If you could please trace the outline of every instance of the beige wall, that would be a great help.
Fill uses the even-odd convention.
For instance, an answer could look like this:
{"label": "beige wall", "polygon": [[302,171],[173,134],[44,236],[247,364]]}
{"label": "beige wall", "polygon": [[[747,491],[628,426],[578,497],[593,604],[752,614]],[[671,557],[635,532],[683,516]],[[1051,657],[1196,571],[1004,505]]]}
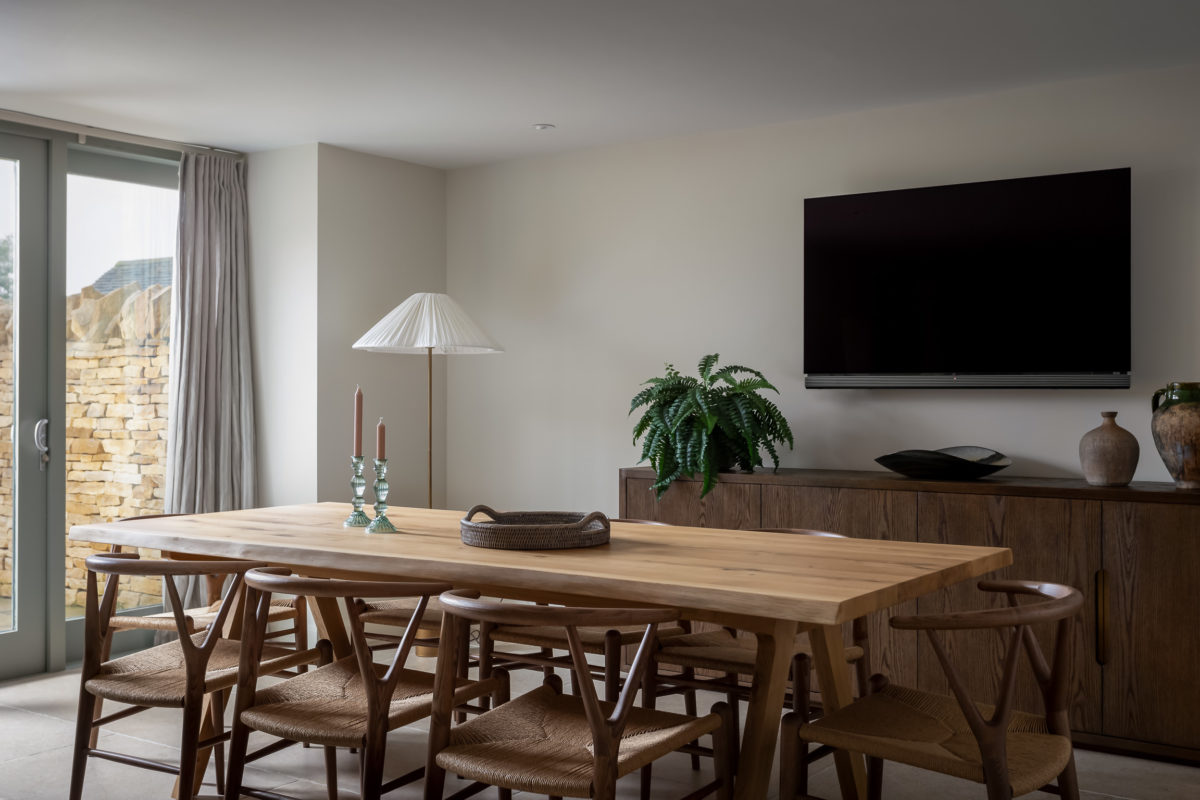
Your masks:
{"label": "beige wall", "polygon": [[[371,490],[375,421],[384,416],[388,434],[390,505],[426,505],[426,360],[420,356],[366,353],[352,350],[353,343],[383,316],[415,291],[444,291],[445,237],[445,175],[443,171],[321,144],[319,148],[318,249],[318,410],[318,495],[321,500],[349,500],[352,400],[356,384],[364,391],[364,455],[367,459],[368,503],[373,496]],[[435,505],[444,499],[444,372],[436,363],[434,387]]]}
{"label": "beige wall", "polygon": [[249,155],[247,178],[250,227],[250,258],[251,326],[259,463],[259,505],[276,505],[314,501],[317,495],[317,325],[317,144],[301,146]]}
{"label": "beige wall", "polygon": [[[424,359],[414,356],[392,356],[355,352],[351,345],[380,318],[414,292],[444,290],[445,172],[319,143],[250,155],[249,171],[252,314],[260,468],[260,505],[349,499],[352,400],[355,386],[361,383],[365,398],[364,453],[367,461],[367,502],[372,502],[370,460],[374,455],[374,422],[382,415],[388,424],[390,503],[424,506],[426,479],[426,375]],[[439,364],[435,370],[435,502],[444,497],[444,375]]]}
{"label": "beige wall", "polygon": [[[1200,331],[1195,313],[1200,265],[1200,69],[1188,68],[1042,86],[774,126],[618,146],[454,171],[448,183],[447,288],[507,350],[501,357],[451,359],[447,384],[448,506],[464,508],[479,501],[507,508],[616,509],[617,468],[635,463],[639,451],[630,443],[629,397],[668,360],[688,371],[705,352],[763,369],[781,390],[778,401],[796,433],[796,449],[783,455],[784,466],[875,469],[874,456],[900,449],[979,444],[1013,456],[1012,475],[1078,475],[1077,441],[1110,408],[1138,436],[1143,451],[1137,479],[1167,480],[1149,435],[1149,394],[1165,381],[1200,378]],[[1133,389],[1129,391],[804,390],[802,383],[802,202],[805,197],[1105,168],[1133,167]],[[1001,336],[1023,320],[973,320],[959,309],[967,336]]]}

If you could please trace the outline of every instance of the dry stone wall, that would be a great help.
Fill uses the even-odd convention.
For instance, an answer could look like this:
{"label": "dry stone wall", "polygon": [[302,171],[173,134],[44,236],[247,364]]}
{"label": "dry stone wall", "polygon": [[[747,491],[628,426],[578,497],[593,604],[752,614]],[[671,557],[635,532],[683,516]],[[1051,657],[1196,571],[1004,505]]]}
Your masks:
{"label": "dry stone wall", "polygon": [[[65,413],[66,526],[157,513],[163,511],[167,426],[170,287],[153,286],[143,290],[135,283],[102,295],[89,287],[68,299]],[[0,303],[0,319],[6,339],[0,346],[0,597],[11,596],[12,483],[11,442],[12,380],[11,308]],[[83,559],[107,546],[67,541],[65,595],[67,607],[83,605],[87,579]],[[122,608],[160,602],[159,579],[127,578],[118,600]]]}

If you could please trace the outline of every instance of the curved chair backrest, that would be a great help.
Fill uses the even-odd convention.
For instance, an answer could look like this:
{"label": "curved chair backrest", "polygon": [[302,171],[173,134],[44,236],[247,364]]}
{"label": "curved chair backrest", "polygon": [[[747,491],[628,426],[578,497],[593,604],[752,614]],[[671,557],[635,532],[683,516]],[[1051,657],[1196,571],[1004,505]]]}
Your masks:
{"label": "curved chair backrest", "polygon": [[279,567],[260,566],[246,574],[247,586],[262,592],[278,593],[319,597],[344,598],[383,598],[437,595],[450,588],[448,583],[429,581],[420,582],[410,581],[372,581],[305,577],[293,575],[290,569]]}
{"label": "curved chair backrest", "polygon": [[[385,726],[389,705],[414,642],[430,596],[449,590],[451,584],[440,582],[377,581],[314,578],[294,576],[288,568],[260,566],[245,573],[247,595],[243,627],[243,637],[238,686],[238,713],[251,705],[270,611],[271,595],[276,592],[304,596],[342,599],[347,611],[354,654],[366,695],[369,724]],[[391,663],[381,676],[378,671],[365,635],[362,614],[367,607],[361,598],[391,598],[395,597],[420,597],[417,606],[401,638]]]}
{"label": "curved chair backrest", "polygon": [[811,529],[793,528],[757,528],[753,531],[760,532],[784,533],[806,536],[843,539],[849,538],[842,534]]}
{"label": "curved chair backrest", "polygon": [[[1025,651],[1043,697],[1047,726],[1052,734],[1070,735],[1069,714],[1074,646],[1074,620],[1083,608],[1083,597],[1079,590],[1065,585],[1017,580],[979,581],[979,590],[1007,594],[1008,606],[971,611],[892,617],[891,626],[898,629],[925,631],[967,720],[982,746],[993,730],[1007,730],[1013,709],[1017,668],[1021,651]],[[1004,668],[992,718],[985,721],[948,655],[940,635],[940,631],[991,629],[1003,630],[1011,628],[1003,660]],[[1052,663],[1047,660],[1031,626],[1052,623],[1056,626]],[[1019,598],[1036,598],[1031,602],[1021,603]]]}
{"label": "curved chair backrest", "polygon": [[236,574],[243,573],[252,568],[266,566],[262,561],[238,560],[143,560],[135,553],[98,553],[87,557],[85,563],[89,571],[101,574],[141,576],[181,576],[215,574]]}
{"label": "curved chair backrest", "polygon": [[95,675],[103,661],[119,584],[118,580],[107,580],[102,599],[99,594],[97,574],[119,577],[123,575],[165,577],[218,574],[234,575],[233,581],[202,641],[195,643],[176,587],[173,580],[163,581],[171,601],[175,624],[189,675],[204,668],[223,631],[226,618],[241,592],[242,575],[248,570],[264,564],[252,561],[168,560],[142,560],[137,553],[99,553],[86,557],[87,583],[85,614],[84,675]]}
{"label": "curved chair backrest", "polygon": [[[440,601],[443,612],[442,642],[459,642],[456,627],[470,621],[487,622],[509,626],[554,626],[565,628],[572,664],[573,684],[583,703],[597,753],[615,753],[653,650],[658,624],[676,621],[679,616],[678,610],[661,608],[594,608],[532,605],[481,599],[460,591],[442,593]],[[644,624],[646,628],[612,713],[606,716],[600,704],[584,649],[578,633],[578,627],[611,627]],[[450,648],[440,650],[435,691],[435,719],[449,719],[457,657],[466,657]]]}

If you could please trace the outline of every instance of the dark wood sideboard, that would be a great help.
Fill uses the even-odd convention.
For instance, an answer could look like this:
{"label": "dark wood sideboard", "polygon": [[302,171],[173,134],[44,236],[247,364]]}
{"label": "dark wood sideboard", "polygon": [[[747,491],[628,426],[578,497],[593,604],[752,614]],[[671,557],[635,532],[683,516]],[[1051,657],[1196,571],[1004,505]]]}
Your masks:
{"label": "dark wood sideboard", "polygon": [[[1136,483],[1120,488],[1091,487],[1081,480],[1008,477],[959,482],[915,480],[885,472],[780,469],[728,475],[702,500],[699,481],[677,480],[659,502],[650,489],[655,477],[651,468],[620,469],[620,516],[683,525],[730,528],[787,527],[822,529],[856,537],[1010,547],[1015,562],[996,576],[1066,583],[1082,590],[1087,599],[1075,655],[1078,681],[1072,722],[1079,745],[1200,762],[1200,504],[1200,490],[1177,490],[1169,483]],[[873,668],[898,682],[950,693],[931,648],[913,632],[892,631],[883,614],[872,620]],[[998,684],[1002,643],[995,633],[953,633],[947,644],[978,700],[990,703]],[[891,613],[925,613],[985,607],[991,601],[969,583],[893,608]],[[1020,706],[1036,711],[1040,703],[1035,683],[1024,669]]]}

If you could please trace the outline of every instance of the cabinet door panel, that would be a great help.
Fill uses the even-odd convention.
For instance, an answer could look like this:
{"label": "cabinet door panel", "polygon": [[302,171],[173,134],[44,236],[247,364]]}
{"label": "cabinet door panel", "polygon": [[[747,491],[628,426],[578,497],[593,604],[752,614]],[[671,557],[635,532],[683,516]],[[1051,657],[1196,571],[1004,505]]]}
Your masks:
{"label": "cabinet door panel", "polygon": [[[1094,501],[921,492],[918,501],[918,540],[926,542],[1009,547],[1013,550],[1014,564],[987,577],[1041,580],[1072,585],[1085,593],[1085,608],[1077,624],[1074,656],[1077,689],[1072,710],[1072,727],[1078,731],[1099,732],[1101,725],[1100,701],[1101,691],[1100,669],[1095,659],[1095,622],[1094,579],[1100,564],[1100,503]],[[940,634],[953,663],[977,701],[993,703],[998,690],[1007,631],[957,631]],[[938,613],[984,608],[1004,604],[1007,598],[978,591],[975,581],[968,581],[918,600],[919,613]],[[919,651],[918,686],[929,691],[950,695],[949,685],[932,649],[925,642]],[[1027,661],[1022,661],[1017,690],[1017,709],[1038,713],[1045,709]],[[1037,632],[1048,658],[1052,652],[1052,631],[1047,625]]]}
{"label": "cabinet door panel", "polygon": [[700,497],[701,482],[695,481],[675,481],[659,501],[651,489],[653,482],[649,479],[629,478],[625,480],[626,501],[624,514],[628,518],[658,521],[678,525],[735,529],[761,528],[761,486],[757,484],[737,483],[718,483],[704,498]]}
{"label": "cabinet door panel", "polygon": [[1107,735],[1200,749],[1200,683],[1197,679],[1197,665],[1200,661],[1200,586],[1196,575],[1200,559],[1200,508],[1179,505],[1107,502],[1103,503],[1104,566],[1108,575],[1107,662],[1104,668],[1104,731]]}
{"label": "cabinet door panel", "polygon": [[[916,493],[880,490],[766,485],[763,489],[763,527],[788,527],[824,530],[858,538],[905,541],[916,541],[917,502]],[[888,623],[889,616],[916,613],[916,600],[869,615],[870,671],[885,674],[894,682],[912,684],[916,682],[918,638],[916,632],[893,630]]]}

